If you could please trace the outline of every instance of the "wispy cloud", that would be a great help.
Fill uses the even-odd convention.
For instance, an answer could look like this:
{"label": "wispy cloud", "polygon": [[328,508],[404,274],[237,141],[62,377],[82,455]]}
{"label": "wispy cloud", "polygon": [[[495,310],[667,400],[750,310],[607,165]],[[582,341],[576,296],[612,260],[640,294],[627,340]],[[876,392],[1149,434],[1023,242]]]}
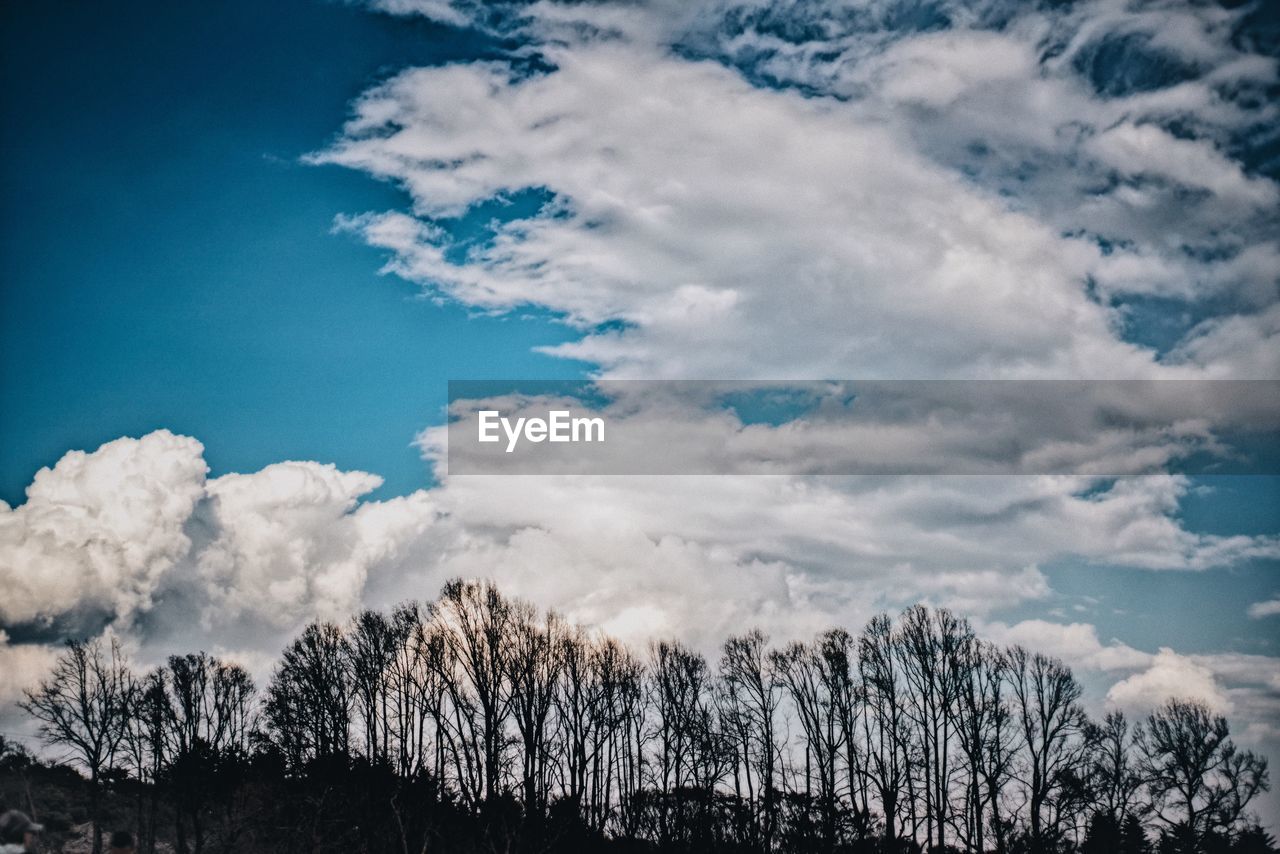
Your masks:
{"label": "wispy cloud", "polygon": [[[363,219],[367,240],[395,252],[395,271],[465,303],[493,309],[535,303],[564,313],[585,335],[555,352],[592,361],[613,376],[1272,376],[1276,370],[1278,188],[1259,160],[1277,107],[1261,94],[1276,81],[1276,62],[1252,43],[1248,9],[1092,2],[1055,10],[1017,3],[956,4],[668,3],[515,3],[492,5],[396,2],[394,9],[457,23],[457,16],[518,35],[552,67],[534,75],[495,62],[408,71],[365,96],[342,138],[317,156],[403,183],[414,198],[413,210]],[[557,201],[537,218],[504,224],[493,244],[459,261],[447,257],[448,235],[431,224],[502,192],[544,187]],[[1144,348],[1148,314],[1180,326],[1180,341]]]}

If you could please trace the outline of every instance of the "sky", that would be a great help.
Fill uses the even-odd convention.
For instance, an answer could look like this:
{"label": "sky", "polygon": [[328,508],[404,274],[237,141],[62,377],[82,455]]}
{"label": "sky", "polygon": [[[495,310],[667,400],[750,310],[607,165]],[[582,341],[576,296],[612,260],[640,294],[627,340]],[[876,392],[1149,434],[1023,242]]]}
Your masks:
{"label": "sky", "polygon": [[404,196],[393,187],[339,168],[302,166],[298,158],[332,138],[359,92],[407,64],[438,63],[483,52],[490,41],[414,20],[393,19],[341,4],[302,2],[221,4],[217,13],[173,3],[80,4],[74,16],[42,3],[6,4],[3,51],[3,245],[4,310],[0,314],[0,374],[5,400],[0,417],[0,499],[19,504],[33,473],[72,448],[92,448],[123,435],[140,435],[159,426],[208,438],[209,459],[216,472],[253,470],[284,458],[317,459],[384,474],[387,494],[403,494],[431,482],[411,445],[412,436],[444,406],[443,381],[452,376],[579,376],[582,366],[536,355],[532,347],[566,340],[566,331],[544,318],[478,318],[461,305],[439,306],[416,298],[416,287],[378,274],[380,254],[331,231],[336,213],[399,206]]}
{"label": "sky", "polygon": [[[989,637],[1061,655],[1085,680],[1090,708],[1141,711],[1180,691],[1229,713],[1243,742],[1280,754],[1280,477],[1168,476],[1111,479],[1083,474],[970,477],[452,477],[440,465],[448,379],[1275,379],[1280,373],[1279,21],[1275,4],[965,3],[882,0],[488,4],[446,0],[78,5],[74,14],[23,0],[5,5],[0,33],[0,589],[0,718],[64,637],[115,631],[141,662],[200,647],[241,660],[262,679],[285,640],[307,621],[434,594],[449,576],[490,576],[512,592],[635,641],[673,634],[705,649],[749,625],[785,641],[920,600],[961,610]],[[719,419],[728,441],[747,425]]]}

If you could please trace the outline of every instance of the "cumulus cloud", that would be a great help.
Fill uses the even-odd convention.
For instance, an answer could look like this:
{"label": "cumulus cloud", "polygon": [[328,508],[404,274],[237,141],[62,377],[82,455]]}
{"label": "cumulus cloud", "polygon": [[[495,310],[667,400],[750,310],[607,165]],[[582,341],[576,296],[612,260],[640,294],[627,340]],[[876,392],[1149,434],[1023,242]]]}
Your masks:
{"label": "cumulus cloud", "polygon": [[[452,575],[493,577],[516,594],[638,639],[671,632],[710,646],[742,626],[759,625],[783,637],[804,636],[834,621],[856,627],[881,607],[893,610],[921,599],[976,615],[1044,598],[1052,592],[1038,566],[1067,557],[1137,567],[1193,570],[1236,563],[1275,547],[1266,538],[1222,537],[1186,531],[1176,519],[1180,500],[1190,486],[1182,476],[1152,476],[1110,482],[1088,477],[613,477],[607,476],[447,477],[434,490],[383,501],[361,500],[380,481],[374,476],[310,462],[290,462],[207,480],[198,442],[161,431],[139,440],[117,440],[92,453],[76,452],[38,476],[27,503],[7,512],[8,528],[0,560],[19,595],[6,602],[3,622],[18,641],[40,639],[32,623],[64,626],[80,613],[95,613],[98,624],[74,624],[80,633],[107,623],[158,646],[166,642],[269,649],[308,618],[342,619],[363,604],[429,597]],[[94,527],[92,561],[80,558],[88,538],[65,523],[54,546],[32,518],[101,519],[119,511],[120,491],[85,487],[103,466],[135,473],[129,489],[150,500],[130,503],[143,521]],[[138,550],[132,539],[155,529],[173,531],[171,548]],[[48,565],[75,575],[44,584],[35,568]]]}
{"label": "cumulus cloud", "polygon": [[1030,619],[1010,626],[998,622],[984,626],[984,634],[1003,645],[1019,645],[1057,657],[1075,668],[1102,671],[1117,671],[1136,670],[1150,664],[1152,656],[1114,639],[1104,644],[1098,636],[1096,627],[1087,623],[1060,624],[1041,619]]}
{"label": "cumulus cloud", "polygon": [[95,635],[105,627],[121,633],[145,653],[173,638],[184,644],[270,647],[306,619],[344,619],[360,605],[369,569],[395,560],[399,548],[427,527],[434,516],[424,493],[360,505],[357,500],[381,483],[379,477],[312,462],[281,462],[254,473],[209,479],[200,442],[162,430],[137,439],[119,438],[92,452],[70,451],[53,468],[40,470],[27,492],[27,501],[14,509],[0,503],[0,632],[6,697],[11,695],[49,659],[44,639]]}
{"label": "cumulus cloud", "polygon": [[1218,683],[1210,666],[1191,657],[1180,655],[1170,648],[1161,647],[1148,668],[1113,685],[1107,695],[1108,704],[1141,716],[1171,699],[1194,699],[1202,702],[1218,713],[1227,714],[1234,710],[1228,695]]}
{"label": "cumulus cloud", "polygon": [[1086,698],[1086,703],[1096,715],[1107,709],[1118,709],[1139,720],[1170,699],[1191,699],[1203,702],[1219,713],[1229,715],[1236,735],[1251,744],[1262,744],[1273,750],[1280,736],[1280,659],[1273,656],[1238,653],[1183,654],[1165,646],[1152,653],[1137,649],[1117,639],[1100,640],[1096,626],[1088,623],[1059,623],[1037,618],[1010,625],[995,621],[978,621],[978,633],[1002,645],[1016,644],[1057,657],[1069,665],[1088,686],[1102,686],[1106,697]]}
{"label": "cumulus cloud", "polygon": [[191,544],[185,527],[204,491],[206,468],[198,441],[161,430],[140,439],[121,438],[91,453],[70,451],[53,467],[40,470],[27,490],[27,501],[15,509],[0,501],[0,589],[0,621],[7,624],[40,623],[80,612],[126,619],[149,608],[166,572],[187,553]]}
{"label": "cumulus cloud", "polygon": [[381,478],[364,472],[341,472],[334,466],[305,462],[274,463],[253,475],[230,474],[209,482],[206,499],[194,521],[212,535],[193,555],[192,582],[200,592],[204,623],[250,618],[292,628],[300,618],[343,619],[359,607],[369,568],[392,559],[400,545],[416,536],[432,519],[430,504],[422,493],[388,501],[357,504],[358,499],[381,484]]}

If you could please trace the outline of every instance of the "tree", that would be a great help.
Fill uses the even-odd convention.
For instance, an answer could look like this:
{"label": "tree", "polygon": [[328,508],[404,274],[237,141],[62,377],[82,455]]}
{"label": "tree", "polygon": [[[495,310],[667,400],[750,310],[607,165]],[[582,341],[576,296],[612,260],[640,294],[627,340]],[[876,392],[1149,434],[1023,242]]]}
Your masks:
{"label": "tree", "polygon": [[283,752],[291,770],[299,770],[311,759],[349,755],[350,714],[352,703],[347,642],[340,629],[331,623],[311,623],[286,650],[268,688],[265,712],[268,729]]}
{"label": "tree", "polygon": [[[652,695],[655,714],[655,738],[658,754],[655,771],[655,782],[662,797],[659,816],[660,839],[663,844],[686,844],[694,833],[704,830],[706,815],[705,805],[729,762],[716,726],[711,682],[705,657],[677,643],[663,641],[653,645],[651,653]],[[689,800],[695,800],[695,810],[687,809]]]}
{"label": "tree", "polygon": [[724,645],[720,668],[724,702],[722,716],[729,730],[735,734],[736,750],[740,757],[733,767],[735,794],[741,799],[744,785],[751,810],[750,832],[758,829],[758,839],[751,840],[761,850],[771,850],[777,823],[777,772],[779,748],[777,730],[777,718],[782,698],[781,689],[768,659],[766,636],[757,630],[744,635],[729,638]]}
{"label": "tree", "polygon": [[[150,680],[151,691],[147,695],[148,704],[158,703],[163,725],[167,760],[162,766],[173,790],[178,851],[183,854],[190,850],[200,854],[205,848],[205,812],[211,800],[219,794],[229,797],[236,781],[225,777],[248,755],[251,731],[255,728],[255,687],[247,672],[237,665],[221,661],[204,652],[170,657],[166,668]],[[186,830],[189,824],[193,838],[189,847]]]}
{"label": "tree", "polygon": [[[910,608],[898,619],[875,616],[856,639],[839,627],[775,650],[758,630],[728,638],[714,669],[699,652],[674,641],[653,644],[647,663],[605,633],[589,631],[479,582],[451,581],[437,601],[361,613],[344,626],[313,622],[286,647],[261,702],[245,670],[204,653],[173,656],[135,685],[117,644],[69,643],[50,678],[25,698],[47,744],[64,746],[88,776],[94,817],[117,810],[120,800],[101,796],[128,772],[142,852],[173,844],[177,851],[387,851],[704,850],[710,852],[956,852],[1016,854],[1271,854],[1274,845],[1246,810],[1269,783],[1264,760],[1232,744],[1226,720],[1193,701],[1172,701],[1136,727],[1117,712],[1091,723],[1080,707],[1081,688],[1064,663],[1020,648],[1005,650],[977,640],[967,622],[943,609]],[[84,786],[81,774],[36,761],[18,771]],[[0,738],[0,776],[13,771]]]}
{"label": "tree", "polygon": [[966,764],[964,836],[968,846],[978,851],[986,851],[987,829],[991,830],[997,854],[1006,851],[1006,821],[1002,813],[1003,794],[1010,779],[1017,745],[1012,717],[1006,695],[1009,668],[1007,656],[989,643],[968,643],[962,674],[960,701],[960,741]]}
{"label": "tree", "polygon": [[549,771],[551,747],[550,728],[552,711],[563,664],[563,624],[553,612],[548,614],[544,625],[539,625],[532,607],[522,603],[513,609],[511,652],[507,659],[507,677],[511,686],[513,711],[521,741],[521,785],[526,811],[533,816],[542,817],[549,797]]}
{"label": "tree", "polygon": [[1069,816],[1083,771],[1085,716],[1079,704],[1081,689],[1068,667],[1056,659],[1015,647],[1009,653],[1011,683],[1022,736],[1025,755],[1024,783],[1028,793],[1029,846],[1033,854],[1050,851],[1059,839],[1064,819]]}
{"label": "tree", "polygon": [[508,682],[511,628],[514,617],[512,605],[492,583],[468,582],[457,579],[445,583],[434,618],[441,631],[447,657],[440,662],[445,668],[444,676],[452,707],[452,741],[459,777],[469,782],[463,789],[470,802],[491,801],[502,791],[502,778],[507,744],[503,729],[511,708],[512,697]]}
{"label": "tree", "polygon": [[1168,702],[1149,716],[1140,740],[1142,769],[1151,798],[1151,808],[1167,834],[1194,850],[1201,850],[1211,836],[1217,834],[1229,835],[1240,830],[1249,803],[1260,793],[1270,789],[1266,760],[1248,751],[1240,751],[1230,738],[1227,720],[1223,716],[1214,714],[1202,702],[1176,699]]}
{"label": "tree", "polygon": [[922,778],[927,845],[945,846],[950,805],[949,790],[952,782],[951,747],[956,731],[969,647],[975,640],[972,629],[967,622],[946,609],[929,610],[921,604],[905,610],[900,619],[899,638],[895,646],[908,687],[906,709],[914,724],[922,756],[919,765]]}
{"label": "tree", "polygon": [[134,703],[126,727],[124,746],[127,759],[138,782],[147,784],[146,810],[144,814],[143,787],[139,785],[135,807],[135,819],[139,834],[138,847],[140,851],[154,852],[156,847],[157,820],[163,769],[167,766],[169,754],[169,726],[168,675],[165,668],[157,668],[146,675],[138,684]]}
{"label": "tree", "polygon": [[895,649],[897,638],[889,615],[880,614],[870,621],[859,638],[858,664],[866,706],[863,728],[868,755],[868,776],[877,793],[884,819],[886,847],[891,851],[896,850],[898,837],[902,831],[900,824],[900,805],[907,792],[911,744],[909,722],[903,707],[906,688]]}
{"label": "tree", "polygon": [[1127,819],[1137,808],[1138,796],[1143,784],[1142,774],[1136,764],[1135,747],[1141,738],[1140,729],[1132,732],[1123,712],[1114,711],[1108,713],[1101,724],[1089,723],[1086,728],[1086,736],[1089,746],[1089,773],[1091,786],[1098,809],[1108,815],[1117,829],[1121,828]]}
{"label": "tree", "polygon": [[20,707],[37,720],[40,737],[47,745],[64,747],[89,773],[91,813],[94,854],[102,854],[102,833],[100,809],[103,772],[113,764],[124,738],[136,691],[135,679],[115,637],[104,647],[103,640],[69,641],[57,659],[50,677],[33,690],[27,691]]}
{"label": "tree", "polygon": [[355,617],[347,634],[346,648],[352,685],[363,725],[365,756],[375,763],[389,760],[389,727],[386,720],[387,714],[389,681],[386,677],[389,669],[393,664],[400,641],[391,620],[380,611],[364,610]]}

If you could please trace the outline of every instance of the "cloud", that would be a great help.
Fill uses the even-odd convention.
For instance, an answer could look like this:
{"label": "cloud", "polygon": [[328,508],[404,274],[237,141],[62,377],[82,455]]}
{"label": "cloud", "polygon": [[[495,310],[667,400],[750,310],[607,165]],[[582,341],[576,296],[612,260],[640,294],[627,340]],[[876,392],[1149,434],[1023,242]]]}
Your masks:
{"label": "cloud", "polygon": [[1262,601],[1251,604],[1247,610],[1248,616],[1253,619],[1261,619],[1271,616],[1280,615],[1280,599],[1273,599]]}
{"label": "cloud", "polygon": [[[350,166],[402,183],[414,198],[414,217],[393,212],[354,221],[369,242],[394,252],[390,270],[469,305],[495,311],[533,303],[563,314],[584,336],[552,352],[601,365],[609,376],[676,377],[1075,376],[1149,376],[1158,373],[1151,354],[1116,339],[1114,312],[1089,297],[1085,283],[1100,254],[1091,242],[1065,238],[921,157],[895,130],[850,114],[840,102],[756,88],[730,70],[613,43],[552,52],[556,71],[518,80],[501,64],[481,63],[406,71],[362,98],[342,138],[316,160]],[[540,216],[499,224],[492,245],[474,246],[455,264],[447,233],[432,223],[492,197],[532,187],[543,188],[556,199]]]}
{"label": "cloud", "polygon": [[14,509],[0,504],[0,635],[0,651],[11,679],[1,689],[12,693],[48,655],[44,640],[97,635],[106,626],[137,643],[143,655],[167,654],[166,643],[271,649],[307,619],[344,619],[360,606],[369,570],[395,562],[399,550],[434,520],[425,492],[381,502],[357,503],[382,481],[376,476],[312,462],[280,462],[255,473],[207,479],[201,443],[160,429],[139,439],[120,438],[92,452],[70,451],[51,469],[41,469],[27,492],[27,501]]}
{"label": "cloud", "polygon": [[[371,243],[394,252],[391,269],[435,292],[490,311],[534,303],[564,314],[583,336],[552,351],[587,360],[613,376],[1272,376],[1280,366],[1274,319],[1280,193],[1273,179],[1247,166],[1280,114],[1265,92],[1278,81],[1276,59],[1252,51],[1250,11],[1160,3],[1138,9],[1114,0],[1047,8],[1015,3],[762,3],[746,0],[691,5],[674,3],[398,3],[393,10],[515,33],[551,67],[534,75],[497,62],[410,70],[366,94],[342,137],[316,160],[344,164],[403,184],[414,208],[352,220]],[[535,187],[555,198],[539,217],[500,225],[494,243],[457,252],[442,221],[486,199]],[[1154,351],[1132,343],[1166,310],[1135,297],[1173,300],[1189,319],[1175,341]]]}
{"label": "cloud", "polygon": [[23,696],[23,690],[32,686],[49,673],[53,665],[56,653],[56,647],[35,644],[11,645],[6,633],[0,629],[0,720]]}
{"label": "cloud", "polygon": [[1002,645],[1019,645],[1057,657],[1075,668],[1108,672],[1137,670],[1151,663],[1152,656],[1114,639],[1105,644],[1100,641],[1095,626],[1085,623],[1060,624],[1040,619],[1031,619],[1009,626],[999,623],[988,624],[983,627],[984,634]]}
{"label": "cloud", "polygon": [[195,522],[212,534],[193,554],[191,583],[200,593],[205,624],[248,617],[291,628],[302,618],[343,619],[359,607],[369,569],[393,558],[401,544],[417,535],[432,520],[430,505],[423,493],[384,502],[370,502],[357,506],[358,499],[381,484],[381,478],[362,472],[341,472],[334,466],[307,462],[278,463],[249,475],[231,474],[211,481]]}
{"label": "cloud", "polygon": [[[1229,715],[1236,735],[1248,743],[1274,749],[1280,734],[1280,657],[1237,653],[1185,654],[1163,646],[1154,655],[1113,638],[1102,643],[1094,626],[1087,623],[1057,623],[1041,619],[1028,619],[1012,625],[996,622],[978,621],[978,633],[1003,646],[1016,644],[1060,658],[1089,686],[1100,686],[1105,692],[1104,706],[1141,719],[1169,699],[1192,699],[1202,701],[1218,712]],[[1094,707],[1092,713],[1101,714],[1104,707]]]}
{"label": "cloud", "polygon": [[191,547],[185,527],[204,491],[206,467],[199,441],[160,430],[140,439],[120,438],[89,454],[79,451],[68,452],[52,469],[41,469],[27,490],[27,502],[15,509],[0,501],[0,586],[6,593],[0,600],[0,621],[7,624],[47,622],[73,613],[127,619],[149,608],[164,575]]}
{"label": "cloud", "polygon": [[1201,569],[1249,560],[1270,548],[1265,538],[1212,536],[1185,531],[1177,521],[1178,504],[1190,485],[1177,475],[1108,481],[1085,477],[683,477],[533,476],[500,479],[444,476],[439,488],[385,501],[364,500],[379,478],[312,462],[281,462],[254,473],[207,479],[199,442],[162,431],[139,439],[116,440],[91,453],[74,452],[36,477],[26,504],[6,511],[0,563],[17,595],[6,598],[3,621],[13,642],[39,641],[51,626],[62,634],[91,633],[107,623],[157,649],[167,643],[269,650],[309,618],[341,619],[365,603],[386,604],[405,598],[430,598],[451,575],[492,577],[518,594],[587,622],[645,635],[677,632],[711,645],[742,626],[759,625],[785,637],[804,636],[832,622],[856,627],[881,608],[895,610],[919,599],[977,614],[1044,598],[1051,592],[1039,565],[1066,558],[1148,568]]}
{"label": "cloud", "polygon": [[[1153,382],[722,382],[574,381],[540,384],[536,390],[517,393],[491,383],[452,384],[448,429],[427,430],[419,441],[429,460],[446,461],[449,473],[482,474],[1090,474],[1113,475],[1161,472],[1178,460],[1189,474],[1237,471],[1223,467],[1239,463],[1247,473],[1267,471],[1231,446],[1235,437],[1270,439],[1277,418],[1280,383]],[[603,441],[551,443],[525,442],[513,425],[547,419],[557,410],[565,421],[598,420]],[[505,428],[491,415],[482,423],[481,413],[500,412]],[[482,431],[495,441],[479,442]]]}
{"label": "cloud", "polygon": [[1233,712],[1233,705],[1227,694],[1218,683],[1212,670],[1207,664],[1177,653],[1170,648],[1161,647],[1148,668],[1113,685],[1106,695],[1108,704],[1139,716],[1147,713],[1170,699],[1191,699],[1201,701],[1218,713],[1227,714]]}

